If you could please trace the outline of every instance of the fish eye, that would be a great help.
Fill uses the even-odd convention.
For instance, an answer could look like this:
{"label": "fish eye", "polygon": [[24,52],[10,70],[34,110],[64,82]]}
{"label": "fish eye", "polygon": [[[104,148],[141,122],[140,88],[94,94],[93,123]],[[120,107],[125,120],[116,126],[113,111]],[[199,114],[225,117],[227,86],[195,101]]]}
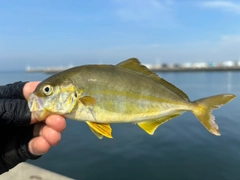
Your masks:
{"label": "fish eye", "polygon": [[53,89],[50,85],[46,85],[43,89],[43,93],[46,95],[50,95],[52,93]]}

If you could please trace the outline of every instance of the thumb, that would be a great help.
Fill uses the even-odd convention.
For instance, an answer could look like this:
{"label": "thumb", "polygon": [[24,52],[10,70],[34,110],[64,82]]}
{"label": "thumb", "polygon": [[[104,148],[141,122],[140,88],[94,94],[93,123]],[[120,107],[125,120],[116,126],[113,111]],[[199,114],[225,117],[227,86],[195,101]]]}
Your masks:
{"label": "thumb", "polygon": [[38,81],[34,81],[36,82],[29,82],[24,85],[23,90],[23,94],[26,100],[27,98],[28,100],[28,97],[30,94],[31,93],[35,90],[37,86],[40,82]]}
{"label": "thumb", "polygon": [[[40,82],[41,81],[37,81],[33,82],[29,82],[24,85],[23,90],[23,94],[26,100],[27,100],[30,94],[35,90],[37,86]],[[36,123],[38,121],[32,114],[31,119],[31,124]]]}

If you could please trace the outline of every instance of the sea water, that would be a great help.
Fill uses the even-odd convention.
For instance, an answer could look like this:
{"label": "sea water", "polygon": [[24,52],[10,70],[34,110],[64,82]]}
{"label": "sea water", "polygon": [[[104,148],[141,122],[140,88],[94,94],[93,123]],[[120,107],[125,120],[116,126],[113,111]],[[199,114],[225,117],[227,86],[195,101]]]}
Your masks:
{"label": "sea water", "polygon": [[[182,73],[159,73],[160,76],[181,89],[193,100],[221,93],[233,93],[238,97],[228,104],[213,112],[216,118],[216,121],[220,128],[221,134],[220,138],[209,133],[196,118],[192,113],[188,112],[166,123],[158,128],[152,137],[146,133],[136,125],[130,124],[112,124],[113,139],[104,138],[100,140],[92,133],[86,123],[69,120],[67,120],[67,128],[62,134],[61,142],[46,154],[37,160],[29,160],[28,162],[46,169],[80,180],[97,180],[101,179],[108,180],[121,180],[125,179],[148,180],[157,180],[161,179],[172,180],[206,180],[210,179],[227,180],[240,180],[240,99],[240,72],[206,72]],[[43,80],[50,75],[38,73],[29,74],[21,71],[0,72],[0,84],[5,84],[17,81],[30,81]]]}

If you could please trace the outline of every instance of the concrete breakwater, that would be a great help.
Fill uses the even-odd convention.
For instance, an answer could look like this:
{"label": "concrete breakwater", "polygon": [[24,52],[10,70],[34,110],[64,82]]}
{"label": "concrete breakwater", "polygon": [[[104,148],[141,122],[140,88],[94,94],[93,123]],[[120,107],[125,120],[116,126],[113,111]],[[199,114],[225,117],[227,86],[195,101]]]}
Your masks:
{"label": "concrete breakwater", "polygon": [[74,179],[55,173],[50,171],[33,165],[26,163],[21,163],[15,167],[8,172],[4,173],[5,174],[0,175],[0,179],[7,180],[72,180]]}

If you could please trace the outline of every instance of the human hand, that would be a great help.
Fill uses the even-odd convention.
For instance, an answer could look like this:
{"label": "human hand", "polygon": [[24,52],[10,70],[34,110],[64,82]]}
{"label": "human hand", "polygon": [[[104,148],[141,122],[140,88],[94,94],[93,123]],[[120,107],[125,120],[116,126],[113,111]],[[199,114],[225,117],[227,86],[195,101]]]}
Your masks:
{"label": "human hand", "polygon": [[[44,123],[39,123],[35,124],[33,133],[33,137],[34,137],[29,143],[29,149],[32,154],[36,155],[40,155],[44,154],[53,146],[57,145],[61,138],[61,133],[66,127],[66,123],[65,119],[61,116],[57,115],[52,115],[48,117],[47,118]],[[34,91],[39,82],[28,82],[30,83],[26,83],[23,89],[23,94],[26,100],[30,94]],[[37,122],[37,120],[32,117],[31,118],[31,124],[33,124]]]}
{"label": "human hand", "polygon": [[66,125],[65,119],[63,117],[55,115],[50,116],[43,122],[37,123],[37,120],[32,117],[27,104],[26,100],[30,93],[33,92],[39,82],[34,82],[24,83],[18,82],[20,83],[16,83],[4,86],[0,86],[0,174],[10,169],[19,163],[27,160],[28,159],[35,159],[46,153],[52,146],[57,145],[61,138],[61,132],[65,129]]}

